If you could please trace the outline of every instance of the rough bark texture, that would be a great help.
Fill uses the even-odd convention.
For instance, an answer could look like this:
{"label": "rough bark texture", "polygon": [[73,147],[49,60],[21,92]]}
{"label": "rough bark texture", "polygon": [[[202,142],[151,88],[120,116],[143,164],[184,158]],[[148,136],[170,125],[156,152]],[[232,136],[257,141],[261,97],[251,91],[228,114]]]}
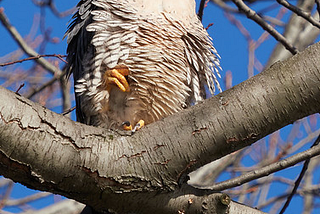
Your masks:
{"label": "rough bark texture", "polygon": [[57,193],[90,205],[100,210],[109,208],[121,212],[158,213],[175,213],[179,210],[194,213],[215,213],[226,212],[234,202],[221,207],[221,194],[192,188],[184,183],[187,181],[186,173],[236,150],[247,146],[278,129],[308,115],[319,112],[320,106],[320,91],[319,87],[320,73],[320,44],[316,44],[299,54],[282,63],[278,63],[262,73],[198,105],[145,127],[133,135],[124,135],[111,131],[88,126],[74,122],[67,118],[56,114],[28,100],[0,87],[0,159],[0,174],[33,188]]}

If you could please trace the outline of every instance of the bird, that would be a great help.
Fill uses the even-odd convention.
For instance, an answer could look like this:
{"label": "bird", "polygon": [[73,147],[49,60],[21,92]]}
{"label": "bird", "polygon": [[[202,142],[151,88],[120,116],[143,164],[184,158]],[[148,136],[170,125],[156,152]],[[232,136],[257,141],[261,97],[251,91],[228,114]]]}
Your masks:
{"label": "bird", "polygon": [[68,78],[73,73],[77,121],[88,125],[97,126],[109,129],[121,129],[135,131],[146,125],[154,122],[198,103],[210,96],[214,95],[216,87],[221,91],[219,80],[221,68],[220,63],[220,57],[213,45],[212,39],[204,28],[195,11],[195,0],[82,0],[77,5],[77,11],[73,16],[65,35],[67,39],[67,68]]}

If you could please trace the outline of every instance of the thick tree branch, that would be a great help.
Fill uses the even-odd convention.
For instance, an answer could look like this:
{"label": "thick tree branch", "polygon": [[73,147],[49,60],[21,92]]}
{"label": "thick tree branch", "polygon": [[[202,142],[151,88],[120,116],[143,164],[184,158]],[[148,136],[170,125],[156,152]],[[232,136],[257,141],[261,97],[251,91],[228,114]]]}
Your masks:
{"label": "thick tree branch", "polygon": [[[210,191],[194,189],[186,185],[187,174],[192,170],[241,148],[248,146],[257,140],[290,123],[306,116],[320,111],[319,88],[320,76],[320,44],[316,44],[282,63],[278,63],[260,74],[200,104],[145,127],[130,137],[115,132],[88,126],[74,122],[67,118],[56,114],[6,89],[0,88],[1,99],[7,102],[0,102],[0,174],[31,187],[56,193],[75,199],[101,210],[109,208],[122,212],[136,212],[143,213],[143,210],[154,213],[175,213],[180,209],[195,212],[203,210],[203,203],[213,207],[219,207],[221,194],[214,194]],[[195,202],[190,207],[189,199]],[[226,211],[224,206],[219,211]],[[213,202],[208,204],[208,200]]]}

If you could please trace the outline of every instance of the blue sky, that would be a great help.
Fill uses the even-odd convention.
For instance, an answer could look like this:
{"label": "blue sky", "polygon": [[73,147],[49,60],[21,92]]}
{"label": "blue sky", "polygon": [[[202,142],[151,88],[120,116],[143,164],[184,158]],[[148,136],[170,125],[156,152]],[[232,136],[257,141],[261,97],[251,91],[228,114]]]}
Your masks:
{"label": "blue sky", "polygon": [[[247,70],[248,62],[248,46],[246,40],[236,27],[230,23],[222,11],[213,4],[209,4],[205,10],[203,23],[205,27],[210,23],[214,24],[207,30],[213,39],[213,42],[221,57],[221,65],[223,69],[222,76],[222,81],[226,71],[232,71],[233,79],[233,85],[240,83],[248,78]],[[28,34],[32,24],[35,15],[40,14],[40,9],[33,4],[31,0],[2,0],[0,4],[13,26],[24,36]],[[65,54],[66,50],[66,40],[61,40],[67,28],[67,24],[71,16],[61,19],[56,18],[48,9],[45,9],[46,19],[45,24],[46,28],[51,28],[52,37],[57,37],[61,41],[57,44],[49,44],[44,52],[47,54]],[[1,37],[0,44],[0,57],[5,55],[17,49],[17,45],[3,26],[0,26],[0,33]],[[271,36],[264,44],[256,50],[256,54],[261,63],[265,64],[276,42]],[[258,39],[263,32],[263,30],[253,22],[238,14],[235,18],[239,18],[249,31],[253,39]],[[59,11],[69,9],[76,5],[79,0],[56,0],[55,2]],[[18,198],[23,195],[27,195],[36,191],[27,189],[21,185],[15,185],[12,196]],[[303,209],[301,200],[290,206],[287,213],[300,213],[296,211]],[[33,206],[39,208],[53,202],[53,197],[50,197],[37,203]],[[298,175],[299,166],[284,173],[292,173]],[[275,186],[273,192],[277,193],[284,190]],[[20,66],[30,66],[32,63],[25,63]],[[270,14],[276,14],[278,9],[270,12]],[[264,4],[257,7],[263,8]],[[58,109],[53,109],[59,112],[60,113]],[[201,1],[197,0],[197,4]]]}

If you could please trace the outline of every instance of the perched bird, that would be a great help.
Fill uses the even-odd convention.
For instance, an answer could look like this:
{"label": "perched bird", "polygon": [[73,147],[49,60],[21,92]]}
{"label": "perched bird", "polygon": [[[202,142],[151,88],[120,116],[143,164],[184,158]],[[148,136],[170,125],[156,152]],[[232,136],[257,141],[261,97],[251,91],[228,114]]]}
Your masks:
{"label": "perched bird", "polygon": [[81,0],[78,4],[78,11],[74,14],[73,19],[66,33],[68,46],[67,50],[69,75],[73,73],[75,85],[77,120],[85,124],[114,129],[136,129],[172,114],[199,102],[206,98],[206,89],[213,95],[216,85],[221,91],[217,78],[220,69],[219,56],[212,44],[211,39],[199,20],[195,12],[195,0]]}

